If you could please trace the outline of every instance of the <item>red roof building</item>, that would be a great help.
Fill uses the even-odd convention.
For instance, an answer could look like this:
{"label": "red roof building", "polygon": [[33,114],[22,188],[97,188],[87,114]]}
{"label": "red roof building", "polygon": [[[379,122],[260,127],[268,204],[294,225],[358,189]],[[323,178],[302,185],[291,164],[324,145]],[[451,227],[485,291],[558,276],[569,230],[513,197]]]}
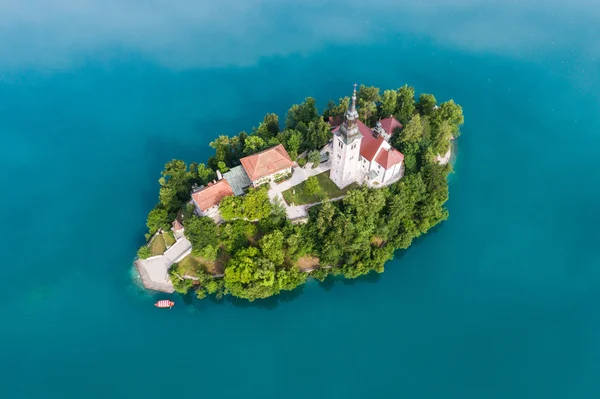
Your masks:
{"label": "red roof building", "polygon": [[240,160],[245,171],[252,182],[255,183],[262,179],[270,176],[278,172],[283,171],[292,167],[294,163],[283,146],[280,143],[279,145],[249,156],[245,157]]}
{"label": "red roof building", "polygon": [[389,169],[395,165],[399,164],[403,161],[404,157],[402,153],[393,148],[386,150],[381,150],[377,156],[375,162],[382,166],[385,170]]}
{"label": "red roof building", "polygon": [[[360,151],[360,155],[368,161],[370,162],[374,160],[375,156],[382,152],[386,152],[383,147],[389,147],[383,143],[387,141],[385,140],[384,136],[375,136],[373,132],[369,127],[359,120],[355,121],[362,136]],[[388,155],[381,155],[385,157],[386,161],[383,161],[383,158],[377,157],[376,162],[387,169],[386,165],[391,162],[390,166],[392,166],[403,161],[403,154],[393,148],[394,153],[388,162]],[[382,120],[381,123],[382,127],[391,135],[396,127],[403,127],[400,123],[392,117]],[[339,126],[333,130],[333,133],[338,132]],[[379,162],[378,159],[381,159],[383,163]]]}
{"label": "red roof building", "polygon": [[176,219],[172,224],[173,230],[176,231],[180,231],[184,229],[183,225]]}
{"label": "red roof building", "polygon": [[192,194],[192,198],[198,210],[203,214],[219,204],[223,198],[234,195],[233,191],[226,179],[222,179],[213,184],[209,182],[208,186]]}
{"label": "red roof building", "polygon": [[392,116],[389,117],[381,120],[380,121],[381,125],[384,130],[391,136],[396,128],[403,128],[402,124],[398,121]]}
{"label": "red roof building", "polygon": [[382,146],[385,141],[384,136],[375,137],[371,129],[358,119],[357,123],[359,130],[363,137],[361,142],[360,153],[361,156],[369,161],[369,162],[373,160],[378,151]]}
{"label": "red roof building", "polygon": [[[392,116],[377,122],[374,128],[369,127],[359,119],[359,115],[356,109],[356,84],[355,84],[351,103],[344,117],[344,121],[341,126],[335,127],[332,131],[334,137],[331,148],[333,152],[330,176],[333,181],[338,187],[343,188],[354,182],[366,182],[369,186],[387,185],[399,180],[403,174],[403,154],[392,147],[389,141],[395,130],[403,126]],[[336,125],[334,119],[330,117],[330,125]],[[357,140],[360,144],[357,147]]]}

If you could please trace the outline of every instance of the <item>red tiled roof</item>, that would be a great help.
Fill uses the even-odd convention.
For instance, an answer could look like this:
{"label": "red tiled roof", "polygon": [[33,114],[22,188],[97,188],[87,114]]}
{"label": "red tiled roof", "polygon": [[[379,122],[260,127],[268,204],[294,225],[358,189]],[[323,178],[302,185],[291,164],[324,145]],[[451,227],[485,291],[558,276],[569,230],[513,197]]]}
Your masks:
{"label": "red tiled roof", "polygon": [[395,129],[398,128],[402,128],[402,126],[400,122],[396,120],[393,116],[390,116],[390,117],[380,120],[382,127],[388,134],[392,135]]}
{"label": "red tiled roof", "polygon": [[177,220],[175,220],[172,224],[174,232],[175,231],[182,230],[184,228],[182,224]]}
{"label": "red tiled roof", "polygon": [[205,211],[214,206],[219,204],[224,197],[234,195],[233,191],[226,179],[222,179],[211,185],[203,189],[192,194],[192,198],[199,208],[203,211]]}
{"label": "red tiled roof", "polygon": [[279,145],[252,155],[245,157],[240,160],[244,169],[250,178],[251,181],[255,181],[292,166],[293,162],[289,156],[283,145],[279,144]]}
{"label": "red tiled roof", "polygon": [[404,157],[402,153],[392,148],[388,150],[384,150],[380,151],[375,160],[378,164],[382,166],[386,170],[397,164],[401,163],[403,161]]}
{"label": "red tiled roof", "polygon": [[360,155],[369,161],[372,161],[382,144],[386,140],[381,136],[375,138],[371,129],[358,119],[357,123],[359,130],[363,137],[361,144],[360,151]]}
{"label": "red tiled roof", "polygon": [[[357,120],[357,123],[359,130],[363,137],[361,142],[360,155],[371,162],[375,157],[385,141],[384,136],[374,137],[373,132],[369,127],[359,120]],[[393,153],[389,155],[387,150],[382,150],[377,157],[376,162],[386,169],[398,163],[403,161],[403,154],[392,148]],[[340,129],[337,127],[331,132],[335,133]],[[394,119],[395,123],[401,126],[399,122]],[[394,122],[392,120],[390,123],[394,126]],[[386,118],[386,120],[392,119],[394,118]]]}

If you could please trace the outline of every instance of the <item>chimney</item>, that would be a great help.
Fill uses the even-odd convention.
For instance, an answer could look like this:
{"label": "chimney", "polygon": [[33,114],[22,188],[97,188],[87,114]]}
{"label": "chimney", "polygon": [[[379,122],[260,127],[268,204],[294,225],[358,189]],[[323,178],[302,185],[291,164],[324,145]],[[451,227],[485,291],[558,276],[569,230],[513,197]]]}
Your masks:
{"label": "chimney", "polygon": [[220,171],[221,170],[217,170],[216,172],[217,176],[217,180],[221,180],[223,177]]}

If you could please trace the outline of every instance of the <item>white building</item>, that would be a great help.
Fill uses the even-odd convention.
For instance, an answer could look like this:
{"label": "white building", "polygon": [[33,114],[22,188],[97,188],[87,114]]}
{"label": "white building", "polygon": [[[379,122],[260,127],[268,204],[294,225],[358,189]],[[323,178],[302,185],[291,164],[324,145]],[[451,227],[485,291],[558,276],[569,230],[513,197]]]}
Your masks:
{"label": "white building", "polygon": [[234,195],[233,190],[225,178],[218,181],[210,183],[205,187],[192,193],[192,198],[195,208],[196,213],[200,216],[207,216],[215,219],[218,215],[218,208],[221,201],[224,197]]}
{"label": "white building", "polygon": [[292,168],[294,163],[283,146],[281,144],[240,159],[243,168],[252,183],[254,187],[282,178],[292,173]]}
{"label": "white building", "polygon": [[365,183],[370,186],[387,185],[399,180],[403,174],[403,154],[391,146],[388,141],[393,134],[395,129],[403,127],[396,119],[391,116],[378,122],[373,130],[358,119],[358,114],[356,110],[356,84],[354,90],[351,104],[344,116],[344,122],[333,130],[333,143],[332,166],[330,172],[330,178],[339,188],[343,188],[354,182]]}

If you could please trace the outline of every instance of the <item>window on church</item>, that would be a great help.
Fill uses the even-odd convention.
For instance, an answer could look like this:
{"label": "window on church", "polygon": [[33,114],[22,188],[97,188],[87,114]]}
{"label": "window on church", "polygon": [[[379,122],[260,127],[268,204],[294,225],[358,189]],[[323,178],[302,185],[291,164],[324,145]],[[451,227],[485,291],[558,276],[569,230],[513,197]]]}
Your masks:
{"label": "window on church", "polygon": [[342,148],[343,148],[343,145],[341,141],[342,140],[338,141],[339,147]]}
{"label": "window on church", "polygon": [[354,157],[352,157],[354,156],[350,157],[350,160],[353,160]]}

